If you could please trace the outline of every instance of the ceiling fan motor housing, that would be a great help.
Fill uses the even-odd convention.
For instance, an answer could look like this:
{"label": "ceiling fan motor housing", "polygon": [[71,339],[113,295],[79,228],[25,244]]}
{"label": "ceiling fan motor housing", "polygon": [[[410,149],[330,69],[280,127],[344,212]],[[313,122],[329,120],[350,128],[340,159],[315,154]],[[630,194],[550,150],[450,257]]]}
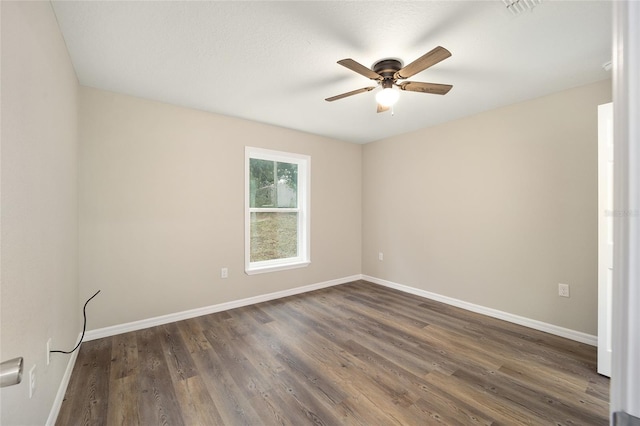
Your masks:
{"label": "ceiling fan motor housing", "polygon": [[391,88],[394,83],[396,79],[395,76],[396,72],[400,70],[403,66],[402,62],[396,59],[384,59],[377,62],[373,65],[373,71],[383,77],[380,85],[384,88]]}

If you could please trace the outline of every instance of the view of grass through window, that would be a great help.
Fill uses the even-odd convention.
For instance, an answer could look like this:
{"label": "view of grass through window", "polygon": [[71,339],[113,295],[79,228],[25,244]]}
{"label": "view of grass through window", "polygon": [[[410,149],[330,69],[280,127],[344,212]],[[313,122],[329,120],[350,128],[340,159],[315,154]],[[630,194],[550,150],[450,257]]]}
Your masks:
{"label": "view of grass through window", "polygon": [[250,258],[252,262],[294,257],[297,256],[297,213],[262,213],[251,213],[251,247]]}
{"label": "view of grass through window", "polygon": [[296,257],[298,253],[298,223],[297,202],[298,164],[251,158],[250,163],[250,206],[252,210],[250,217],[250,261],[255,262]]}

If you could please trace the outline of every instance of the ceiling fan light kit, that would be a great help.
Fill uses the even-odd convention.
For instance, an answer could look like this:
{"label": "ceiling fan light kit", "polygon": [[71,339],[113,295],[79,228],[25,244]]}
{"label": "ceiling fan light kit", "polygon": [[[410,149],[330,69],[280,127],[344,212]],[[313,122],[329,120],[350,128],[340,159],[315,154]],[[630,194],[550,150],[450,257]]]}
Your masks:
{"label": "ceiling fan light kit", "polygon": [[399,98],[399,91],[392,88],[385,88],[377,93],[376,97],[376,101],[381,105],[387,107],[393,106],[397,102]]}
{"label": "ceiling fan light kit", "polygon": [[393,84],[392,80],[386,79],[381,82],[382,91],[381,89],[376,95],[376,102],[384,107],[390,107],[394,105],[398,101],[399,97],[399,91],[393,88]]}
{"label": "ceiling fan light kit", "polygon": [[[371,69],[349,58],[338,61],[337,63],[376,82],[382,89],[376,94],[377,108],[378,113],[387,111],[396,103],[399,97],[399,90],[394,87],[407,91],[443,95],[449,92],[451,85],[408,81],[398,83],[398,80],[404,80],[434,65],[451,56],[450,52],[444,48],[439,46],[404,67],[402,61],[392,58],[384,59],[376,62]],[[373,86],[348,92],[324,99],[330,102],[357,94],[374,90]]]}

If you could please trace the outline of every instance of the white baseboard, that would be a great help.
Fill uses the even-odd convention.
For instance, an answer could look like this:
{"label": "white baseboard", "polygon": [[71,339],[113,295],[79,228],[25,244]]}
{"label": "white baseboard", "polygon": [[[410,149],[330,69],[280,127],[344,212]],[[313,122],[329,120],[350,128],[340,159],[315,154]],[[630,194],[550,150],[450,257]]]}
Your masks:
{"label": "white baseboard", "polygon": [[362,279],[376,284],[395,289],[429,299],[488,316],[531,328],[537,330],[594,346],[597,346],[597,336],[565,328],[505,312],[471,303],[408,286],[377,278],[365,275],[362,275]]}
{"label": "white baseboard", "polygon": [[361,274],[309,285],[262,295],[252,297],[194,309],[141,320],[87,331],[85,334],[84,341],[88,341],[165,324],[214,313],[232,309],[299,294],[346,283],[361,279]]}
{"label": "white baseboard", "polygon": [[453,298],[446,296],[366,275],[355,275],[319,283],[276,292],[180,312],[93,330],[86,331],[84,341],[88,341],[164,324],[259,303],[286,297],[363,279],[370,282],[429,299],[520,325],[597,347],[597,336],[565,328],[551,324]]}
{"label": "white baseboard", "polygon": [[[55,398],[45,425],[48,426],[54,426],[60,411],[61,407],[75,364],[80,348],[72,353],[68,361],[66,369],[61,381]],[[81,338],[81,333],[79,333],[78,340]]]}

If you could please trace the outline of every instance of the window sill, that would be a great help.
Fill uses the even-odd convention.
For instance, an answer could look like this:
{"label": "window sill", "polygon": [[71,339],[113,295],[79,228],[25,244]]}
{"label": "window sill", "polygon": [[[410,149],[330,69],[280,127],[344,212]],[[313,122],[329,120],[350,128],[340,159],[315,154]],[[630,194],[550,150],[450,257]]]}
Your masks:
{"label": "window sill", "polygon": [[308,261],[299,261],[299,262],[280,264],[267,265],[248,268],[249,267],[245,268],[245,273],[248,275],[252,275],[264,273],[273,272],[291,269],[306,267],[312,262]]}

